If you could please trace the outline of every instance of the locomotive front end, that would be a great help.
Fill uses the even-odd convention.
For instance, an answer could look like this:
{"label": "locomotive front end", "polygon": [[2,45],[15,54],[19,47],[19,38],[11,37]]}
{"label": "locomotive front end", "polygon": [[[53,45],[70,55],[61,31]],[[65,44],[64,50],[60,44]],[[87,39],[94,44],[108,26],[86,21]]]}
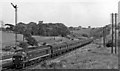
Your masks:
{"label": "locomotive front end", "polygon": [[12,58],[14,67],[17,68],[24,68],[24,63],[25,59],[26,55],[25,57],[25,52],[16,52],[14,56]]}

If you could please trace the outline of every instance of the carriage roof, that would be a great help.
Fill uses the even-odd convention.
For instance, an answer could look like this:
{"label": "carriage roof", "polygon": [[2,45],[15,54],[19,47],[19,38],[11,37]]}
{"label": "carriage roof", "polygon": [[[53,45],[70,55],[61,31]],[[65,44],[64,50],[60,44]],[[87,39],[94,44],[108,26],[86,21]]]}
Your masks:
{"label": "carriage roof", "polygon": [[59,45],[59,47],[67,45],[67,43],[65,42],[60,42],[62,43],[57,43],[51,44],[52,48],[58,47]]}
{"label": "carriage roof", "polygon": [[59,47],[71,44],[78,42],[78,40],[75,40],[71,41],[67,41],[59,43],[53,44],[50,45],[54,48],[59,46]]}
{"label": "carriage roof", "polygon": [[26,51],[27,52],[40,49],[42,50],[42,49],[46,48],[46,49],[50,47],[47,45],[43,45],[45,46],[39,46],[33,47],[29,47],[26,49],[21,49],[14,51],[17,52],[22,52]]}

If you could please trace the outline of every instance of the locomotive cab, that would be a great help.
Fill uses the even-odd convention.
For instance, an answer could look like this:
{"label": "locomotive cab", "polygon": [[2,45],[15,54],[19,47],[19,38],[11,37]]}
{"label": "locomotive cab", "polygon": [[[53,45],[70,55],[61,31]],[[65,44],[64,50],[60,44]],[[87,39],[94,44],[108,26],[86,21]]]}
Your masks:
{"label": "locomotive cab", "polygon": [[18,64],[22,62],[20,61],[24,61],[23,60],[22,56],[18,55],[14,55],[13,58],[13,62],[14,64]]}
{"label": "locomotive cab", "polygon": [[23,59],[22,56],[16,55],[14,56],[13,56],[12,60],[13,58],[13,64],[15,68],[19,68],[22,64],[23,63]]}
{"label": "locomotive cab", "polygon": [[12,58],[14,67],[17,68],[23,68],[24,66],[25,55],[24,55],[20,53],[16,53]]}

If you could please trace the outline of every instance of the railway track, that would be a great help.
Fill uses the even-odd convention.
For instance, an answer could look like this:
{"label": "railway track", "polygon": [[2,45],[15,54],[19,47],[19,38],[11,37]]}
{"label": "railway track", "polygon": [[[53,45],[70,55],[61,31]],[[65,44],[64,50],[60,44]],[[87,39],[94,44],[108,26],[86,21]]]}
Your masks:
{"label": "railway track", "polygon": [[28,69],[38,65],[42,62],[47,60],[51,60],[61,56],[65,54],[75,50],[79,48],[81,48],[86,45],[90,44],[92,42],[88,42],[90,43],[87,43],[75,48],[76,49],[72,49],[68,51],[64,52],[60,54],[58,54],[51,58],[50,57],[44,58],[40,61],[35,62],[30,65],[29,65],[22,69],[17,69],[17,70],[13,68],[15,67],[11,66],[7,68],[4,68],[1,70],[6,71],[19,71],[23,70],[24,71],[26,69]]}

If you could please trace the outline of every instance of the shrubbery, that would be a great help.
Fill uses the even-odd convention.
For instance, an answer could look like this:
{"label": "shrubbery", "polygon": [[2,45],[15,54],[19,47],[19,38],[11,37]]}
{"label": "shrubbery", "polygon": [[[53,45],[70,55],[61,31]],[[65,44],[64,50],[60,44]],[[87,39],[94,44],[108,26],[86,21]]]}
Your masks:
{"label": "shrubbery", "polygon": [[61,35],[62,36],[67,36],[65,35],[70,34],[70,32],[66,26],[62,23],[45,23],[39,22],[37,25],[35,22],[31,22],[27,24],[25,24],[21,22],[19,23],[15,26],[16,33],[17,31],[18,33],[23,34],[26,30],[30,32],[29,33],[32,35],[36,35],[47,36],[57,36]]}
{"label": "shrubbery", "polygon": [[60,35],[64,37],[65,36],[69,34],[70,34],[70,32],[68,28],[62,23],[47,23],[39,22],[38,24],[34,22],[31,22],[27,24],[20,22],[15,26],[13,25],[11,26],[11,24],[6,24],[10,26],[10,28],[7,30],[6,29],[8,28],[4,29],[6,28],[0,28],[5,30],[3,31],[10,31],[16,32],[20,34],[25,34],[23,33],[27,31],[25,30],[29,31],[30,34],[33,35],[48,36],[59,36]]}
{"label": "shrubbery", "polygon": [[5,51],[10,51],[12,49],[11,46],[7,46],[4,48],[1,49]]}
{"label": "shrubbery", "polygon": [[[112,45],[112,40],[109,40],[106,44],[107,47],[113,47],[111,46],[115,47],[115,43],[114,41]],[[117,46],[120,47],[120,43],[119,45],[120,41],[120,39],[117,39],[118,43],[117,41]]]}
{"label": "shrubbery", "polygon": [[25,42],[19,42],[19,45],[18,46],[22,48],[25,48],[29,45]]}
{"label": "shrubbery", "polygon": [[88,37],[88,35],[86,34],[82,34],[83,37]]}
{"label": "shrubbery", "polygon": [[114,47],[115,46],[114,42],[112,45],[112,40],[111,40],[107,42],[106,45],[108,47]]}

